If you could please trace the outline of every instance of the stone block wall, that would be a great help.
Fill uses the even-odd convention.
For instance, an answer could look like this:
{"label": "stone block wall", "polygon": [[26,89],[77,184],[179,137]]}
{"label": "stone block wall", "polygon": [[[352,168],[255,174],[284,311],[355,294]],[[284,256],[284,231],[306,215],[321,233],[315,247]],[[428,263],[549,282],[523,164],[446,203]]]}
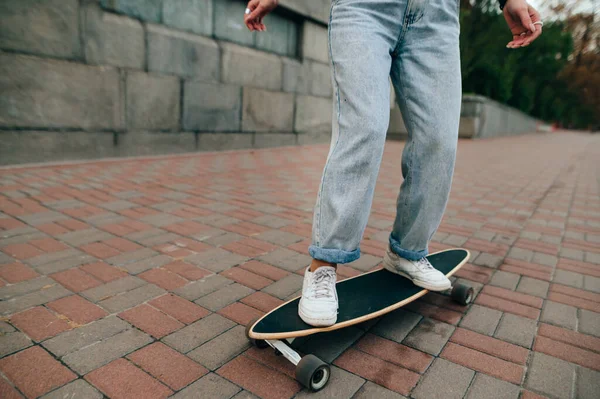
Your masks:
{"label": "stone block wall", "polygon": [[9,164],[77,159],[290,145],[329,141],[331,126],[331,86],[327,44],[327,23],[330,0],[282,0],[279,12],[266,17],[268,32],[252,33],[242,24],[246,1],[238,0],[2,0],[0,7],[0,164]]}

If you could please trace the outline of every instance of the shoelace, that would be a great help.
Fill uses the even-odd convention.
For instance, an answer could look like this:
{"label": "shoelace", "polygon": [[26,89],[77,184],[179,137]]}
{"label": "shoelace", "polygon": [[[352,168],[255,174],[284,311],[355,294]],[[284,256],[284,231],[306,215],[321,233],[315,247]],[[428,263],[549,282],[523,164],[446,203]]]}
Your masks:
{"label": "shoelace", "polygon": [[319,298],[328,298],[332,296],[332,287],[334,283],[335,275],[335,271],[327,269],[328,270],[319,270],[319,269],[315,271],[314,280],[314,284],[313,297],[318,299]]}
{"label": "shoelace", "polygon": [[416,263],[417,266],[423,271],[430,271],[435,270],[428,260],[426,259],[428,258],[420,258]]}

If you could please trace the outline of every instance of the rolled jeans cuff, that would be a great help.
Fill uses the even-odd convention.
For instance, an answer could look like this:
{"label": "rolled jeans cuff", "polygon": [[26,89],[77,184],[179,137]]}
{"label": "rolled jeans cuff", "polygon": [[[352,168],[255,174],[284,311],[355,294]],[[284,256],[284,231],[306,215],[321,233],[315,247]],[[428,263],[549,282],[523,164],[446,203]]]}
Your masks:
{"label": "rolled jeans cuff", "polygon": [[427,249],[417,251],[406,250],[400,247],[400,243],[390,235],[389,240],[392,251],[401,257],[409,260],[414,261],[421,259],[429,254]]}
{"label": "rolled jeans cuff", "polygon": [[360,249],[358,248],[352,251],[346,251],[338,249],[331,249],[321,248],[314,245],[309,246],[309,253],[312,258],[323,261],[331,263],[342,264],[349,263],[356,260],[360,258]]}

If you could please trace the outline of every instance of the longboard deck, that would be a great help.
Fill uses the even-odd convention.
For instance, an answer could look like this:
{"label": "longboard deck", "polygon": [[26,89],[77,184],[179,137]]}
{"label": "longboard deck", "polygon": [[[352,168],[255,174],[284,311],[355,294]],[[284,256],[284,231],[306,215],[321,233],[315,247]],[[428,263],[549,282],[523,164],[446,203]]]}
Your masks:
{"label": "longboard deck", "polygon": [[[268,339],[275,340],[305,336],[321,332],[332,331],[363,322],[395,310],[425,295],[428,291],[415,285],[408,279],[383,269],[381,269],[344,280],[336,284],[339,306],[337,323],[328,327],[313,327],[303,322],[298,315],[298,306],[300,297],[290,300],[258,319],[250,329],[248,334],[251,338],[264,340]],[[432,254],[427,257],[433,266],[449,277],[457,271],[468,261],[470,254],[468,250],[462,249],[451,249]]]}

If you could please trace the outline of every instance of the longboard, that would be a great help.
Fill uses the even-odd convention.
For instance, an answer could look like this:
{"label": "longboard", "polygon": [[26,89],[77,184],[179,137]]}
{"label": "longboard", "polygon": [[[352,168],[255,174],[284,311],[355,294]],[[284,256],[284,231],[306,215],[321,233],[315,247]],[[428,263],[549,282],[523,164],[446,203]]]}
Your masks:
{"label": "longboard", "polygon": [[[304,323],[298,315],[299,297],[286,302],[265,315],[249,323],[246,328],[246,335],[252,344],[259,348],[272,347],[296,366],[296,379],[312,391],[318,391],[326,385],[331,375],[329,365],[312,354],[301,357],[290,345],[294,338],[341,329],[381,316],[408,304],[425,295],[429,291],[413,284],[411,280],[384,269],[380,269],[341,281],[336,284],[339,305],[337,323],[328,327],[314,327]],[[470,254],[466,249],[449,249],[426,256],[433,266],[449,277],[455,273],[468,261]],[[469,304],[474,296],[473,288],[463,284],[454,284],[451,293],[452,298],[464,305]]]}

